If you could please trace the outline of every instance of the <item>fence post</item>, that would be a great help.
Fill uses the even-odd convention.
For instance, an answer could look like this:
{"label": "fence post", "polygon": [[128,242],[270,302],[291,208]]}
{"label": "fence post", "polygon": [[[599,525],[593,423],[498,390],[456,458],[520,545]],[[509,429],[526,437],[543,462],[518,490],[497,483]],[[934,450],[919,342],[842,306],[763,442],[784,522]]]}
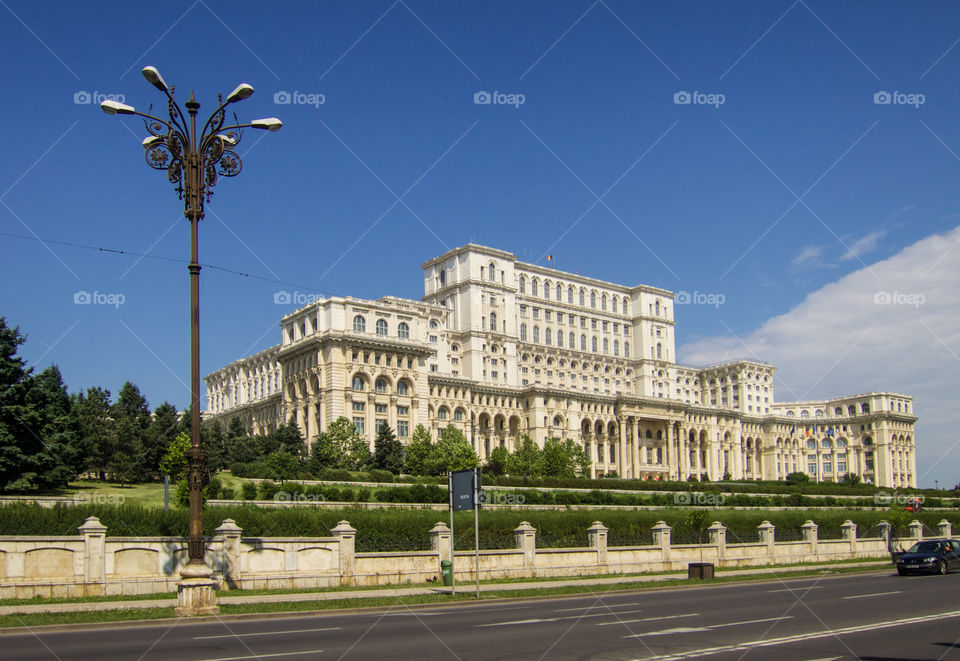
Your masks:
{"label": "fence post", "polygon": [[661,550],[661,560],[664,562],[669,562],[671,553],[671,527],[663,521],[659,521],[652,527],[653,541],[655,546],[659,546]]}
{"label": "fence post", "polygon": [[946,538],[952,538],[952,523],[945,519],[943,519],[938,523],[939,533],[940,536]]}
{"label": "fence post", "polygon": [[517,548],[523,550],[524,554],[524,568],[529,569],[534,569],[536,562],[536,530],[528,521],[522,521],[514,531]]}
{"label": "fence post", "polygon": [[596,521],[587,529],[590,546],[596,550],[597,554],[597,563],[599,567],[604,568],[607,563],[608,529],[600,521]]}
{"label": "fence post", "polygon": [[224,519],[221,524],[214,532],[223,537],[222,556],[222,565],[220,569],[225,584],[228,589],[237,589],[241,586],[237,583],[241,579],[240,545],[242,530],[232,518]]}
{"label": "fence post", "polygon": [[431,543],[431,549],[437,556],[437,564],[438,576],[442,576],[442,562],[451,557],[451,550],[452,538],[450,528],[442,522],[437,522],[429,532]]}
{"label": "fence post", "polygon": [[775,526],[767,520],[764,520],[757,526],[759,543],[766,545],[767,553],[770,557],[775,555]]}
{"label": "fence post", "polygon": [[844,539],[848,540],[850,544],[850,550],[851,554],[856,554],[858,541],[857,534],[857,525],[848,519],[841,526],[843,540]]}
{"label": "fence post", "polygon": [[104,595],[105,579],[105,535],[107,527],[101,523],[97,516],[89,516],[78,529],[84,540],[83,562],[84,572],[84,593],[92,595]]}
{"label": "fence post", "polygon": [[921,521],[914,519],[909,525],[910,534],[911,538],[919,540],[923,538],[923,525]]}
{"label": "fence post", "polygon": [[342,520],[331,530],[331,534],[339,539],[339,556],[341,585],[353,585],[355,576],[355,545],[356,529],[351,526],[348,521]]}
{"label": "fence post", "polygon": [[718,561],[723,559],[725,552],[727,529],[721,522],[715,521],[707,530],[710,545],[715,546],[717,550],[717,557]]}
{"label": "fence post", "polygon": [[810,546],[810,552],[815,555],[817,553],[818,537],[818,525],[811,520],[807,520],[801,527],[804,541],[808,542]]}

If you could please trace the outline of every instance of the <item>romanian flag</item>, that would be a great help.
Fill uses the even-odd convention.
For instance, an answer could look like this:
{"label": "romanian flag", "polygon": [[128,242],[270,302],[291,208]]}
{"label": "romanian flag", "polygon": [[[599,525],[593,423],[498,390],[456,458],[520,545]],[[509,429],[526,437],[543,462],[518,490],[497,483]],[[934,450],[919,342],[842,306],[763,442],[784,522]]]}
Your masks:
{"label": "romanian flag", "polygon": [[553,261],[554,257],[552,254],[551,255],[547,255],[546,259],[548,262]]}

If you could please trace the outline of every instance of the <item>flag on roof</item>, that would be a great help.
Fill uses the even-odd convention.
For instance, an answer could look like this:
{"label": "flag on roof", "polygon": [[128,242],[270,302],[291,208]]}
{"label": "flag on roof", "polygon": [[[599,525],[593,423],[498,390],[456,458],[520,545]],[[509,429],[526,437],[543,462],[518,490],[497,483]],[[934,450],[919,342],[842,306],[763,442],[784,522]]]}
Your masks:
{"label": "flag on roof", "polygon": [[552,255],[547,255],[546,260],[548,261],[552,261],[554,258],[555,257],[551,254]]}

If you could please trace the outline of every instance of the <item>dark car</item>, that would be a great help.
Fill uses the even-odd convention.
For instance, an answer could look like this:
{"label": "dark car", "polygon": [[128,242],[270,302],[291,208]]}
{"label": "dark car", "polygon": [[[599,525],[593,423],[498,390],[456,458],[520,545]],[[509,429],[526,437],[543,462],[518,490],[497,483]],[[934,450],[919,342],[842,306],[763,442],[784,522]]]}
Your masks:
{"label": "dark car", "polygon": [[916,543],[897,559],[897,573],[903,575],[911,573],[934,573],[945,574],[952,569],[960,568],[960,541],[942,539],[938,540],[925,540]]}

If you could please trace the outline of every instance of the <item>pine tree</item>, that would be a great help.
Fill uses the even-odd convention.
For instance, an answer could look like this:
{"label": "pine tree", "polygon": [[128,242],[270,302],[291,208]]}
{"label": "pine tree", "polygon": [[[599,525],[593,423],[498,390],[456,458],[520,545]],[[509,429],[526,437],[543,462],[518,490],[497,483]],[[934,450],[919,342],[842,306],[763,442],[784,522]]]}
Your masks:
{"label": "pine tree", "polygon": [[385,470],[398,475],[402,469],[403,462],[402,451],[402,445],[386,422],[382,422],[378,429],[374,444],[373,466],[377,469]]}
{"label": "pine tree", "polygon": [[152,476],[160,475],[159,464],[170,444],[178,433],[178,416],[176,407],[166,401],[155,408],[151,422],[143,436],[143,444],[140,462],[144,472]]}
{"label": "pine tree", "polygon": [[427,465],[433,448],[433,444],[429,433],[425,427],[421,424],[417,424],[414,430],[410,441],[404,449],[404,472],[414,475],[427,475]]}
{"label": "pine tree", "polygon": [[115,423],[110,414],[111,409],[110,392],[97,386],[74,395],[73,411],[78,423],[79,433],[89,445],[83,470],[96,472],[101,480],[106,480],[106,467],[116,450],[116,436]]}
{"label": "pine tree", "polygon": [[[116,401],[111,408],[111,415],[115,422],[116,434],[116,446],[114,454],[118,455],[123,454],[126,460],[117,465],[127,465],[126,459],[133,462],[138,470],[145,470],[146,466],[143,461],[146,431],[150,427],[151,419],[149,405],[137,386],[127,380],[120,389]],[[108,464],[115,463],[115,457],[105,457]]]}

